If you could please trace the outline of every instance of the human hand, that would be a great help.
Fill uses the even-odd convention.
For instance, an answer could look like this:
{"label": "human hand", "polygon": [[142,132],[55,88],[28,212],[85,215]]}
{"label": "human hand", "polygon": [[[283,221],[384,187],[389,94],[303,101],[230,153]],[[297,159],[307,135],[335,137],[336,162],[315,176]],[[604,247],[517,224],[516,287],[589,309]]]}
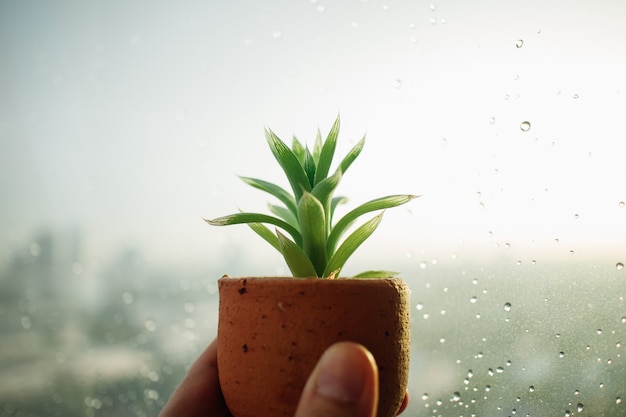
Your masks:
{"label": "human hand", "polygon": [[[378,404],[378,370],[373,357],[363,346],[350,342],[341,342],[333,345],[323,354],[308,380],[301,396],[295,417],[375,417]],[[227,417],[231,415],[225,404],[219,384],[217,368],[217,344],[215,339],[194,363],[178,388],[166,404],[159,417]],[[400,412],[404,411],[408,402],[408,396],[405,396]]]}

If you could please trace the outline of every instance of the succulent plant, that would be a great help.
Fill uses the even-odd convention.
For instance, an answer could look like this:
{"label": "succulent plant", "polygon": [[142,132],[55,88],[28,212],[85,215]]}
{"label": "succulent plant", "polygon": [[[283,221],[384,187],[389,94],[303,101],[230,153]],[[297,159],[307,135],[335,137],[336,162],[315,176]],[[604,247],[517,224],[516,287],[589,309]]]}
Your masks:
{"label": "succulent plant", "polygon": [[[333,278],[338,276],[346,261],[354,252],[374,231],[380,223],[385,209],[402,205],[417,197],[413,195],[390,195],[369,201],[350,211],[335,223],[333,216],[338,205],[348,202],[345,197],[333,195],[342,177],[363,149],[365,138],[361,139],[348,153],[339,164],[332,175],[329,174],[335,152],[341,120],[338,116],[324,142],[319,129],[312,152],[295,137],[290,149],[271,129],[265,128],[265,135],[270,148],[285,174],[292,189],[292,193],[275,184],[255,178],[240,177],[246,184],[270,194],[280,201],[283,205],[269,204],[270,214],[241,212],[205,221],[214,227],[244,223],[281,253],[294,277],[318,277]],[[381,211],[378,215],[360,225],[344,239],[344,235],[360,216],[375,211]],[[368,278],[394,276],[394,272],[372,270],[358,274],[354,278]],[[264,224],[276,226],[274,232]]]}

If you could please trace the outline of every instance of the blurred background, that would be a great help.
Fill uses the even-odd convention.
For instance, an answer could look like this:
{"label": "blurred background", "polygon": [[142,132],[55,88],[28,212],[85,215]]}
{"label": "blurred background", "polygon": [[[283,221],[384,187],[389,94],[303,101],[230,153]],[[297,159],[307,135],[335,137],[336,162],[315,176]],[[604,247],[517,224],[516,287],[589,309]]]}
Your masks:
{"label": "blurred background", "polygon": [[366,269],[397,269],[412,288],[412,360],[409,416],[626,415],[626,363],[622,355],[626,338],[626,173],[623,120],[626,113],[626,3],[616,0],[551,1],[369,0],[284,0],[213,2],[189,1],[37,1],[0,1],[0,410],[0,416],[156,416],[190,364],[216,335],[217,279],[223,275],[287,275],[281,256],[244,226],[212,228],[202,220],[241,210],[265,211],[268,196],[243,184],[236,175],[252,176],[287,185],[265,142],[263,131],[268,126],[287,142],[293,135],[312,145],[318,127],[325,136],[338,113],[342,121],[338,153],[342,155],[366,134],[366,148],[344,179],[338,193],[350,197],[346,210],[372,198],[395,193],[421,194],[419,200],[387,212],[380,228],[343,269],[347,275]]}

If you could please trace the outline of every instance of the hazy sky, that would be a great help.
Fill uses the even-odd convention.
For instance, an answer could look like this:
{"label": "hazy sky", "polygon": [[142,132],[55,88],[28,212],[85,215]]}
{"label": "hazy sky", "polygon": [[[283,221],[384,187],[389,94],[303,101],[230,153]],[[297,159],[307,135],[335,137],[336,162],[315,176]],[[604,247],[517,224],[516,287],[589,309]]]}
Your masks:
{"label": "hazy sky", "polygon": [[[238,174],[284,183],[265,142],[262,129],[268,125],[287,141],[293,133],[303,140],[313,140],[318,126],[326,134],[338,112],[342,116],[341,153],[367,133],[366,149],[346,176],[339,192],[358,202],[394,192],[424,195],[406,207],[389,211],[371,243],[363,251],[387,249],[399,256],[426,259],[479,252],[493,257],[506,248],[524,248],[524,259],[571,253],[583,256],[599,252],[617,257],[626,251],[626,210],[619,203],[626,200],[623,121],[626,110],[626,3],[622,1],[460,1],[344,1],[306,0],[213,2],[94,1],[0,2],[0,248],[5,262],[13,250],[24,247],[41,227],[82,229],[90,256],[101,258],[125,246],[140,246],[148,259],[181,262],[208,261],[228,253],[263,246],[246,227],[211,228],[201,220],[244,209],[263,210],[269,198],[238,181]],[[255,254],[273,253],[265,247]]]}

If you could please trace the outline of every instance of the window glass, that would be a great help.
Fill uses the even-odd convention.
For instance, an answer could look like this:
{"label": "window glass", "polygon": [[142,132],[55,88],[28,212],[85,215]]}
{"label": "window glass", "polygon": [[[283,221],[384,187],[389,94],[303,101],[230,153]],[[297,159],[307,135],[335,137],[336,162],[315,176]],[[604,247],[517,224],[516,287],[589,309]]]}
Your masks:
{"label": "window glass", "polygon": [[288,271],[278,254],[245,227],[211,228],[202,220],[242,209],[263,211],[268,201],[237,178],[237,174],[285,183],[262,136],[267,125],[286,141],[294,134],[311,144],[319,127],[326,134],[338,113],[343,121],[338,152],[345,152],[366,133],[366,148],[341,184],[352,205],[382,195],[411,192],[422,196],[407,206],[387,212],[380,227],[343,270],[348,274],[370,269],[398,269],[412,288],[412,330],[411,401],[407,416],[625,415],[626,275],[626,166],[623,162],[626,57],[623,44],[626,3],[619,1],[544,2],[356,0],[342,3],[320,0],[245,2],[47,2],[0,2],[0,416],[145,416],[157,414],[192,361],[216,335],[217,279],[223,275],[286,275]]}

